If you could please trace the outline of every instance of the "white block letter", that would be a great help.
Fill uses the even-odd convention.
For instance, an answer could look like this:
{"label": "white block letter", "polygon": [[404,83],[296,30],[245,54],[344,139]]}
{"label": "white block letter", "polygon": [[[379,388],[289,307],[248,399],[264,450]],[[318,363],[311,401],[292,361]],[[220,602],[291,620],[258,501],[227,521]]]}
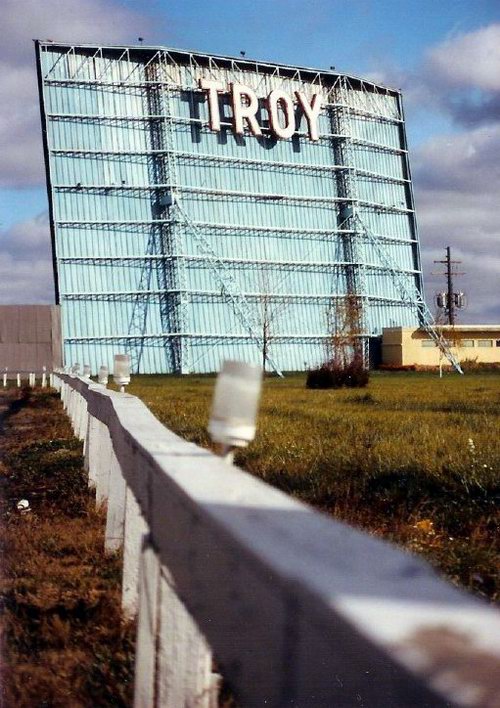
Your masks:
{"label": "white block letter", "polygon": [[[280,90],[272,90],[267,99],[267,108],[269,115],[270,124],[272,132],[278,137],[284,139],[290,138],[294,134],[295,129],[294,105],[290,95]],[[278,107],[279,107],[280,105],[285,119],[285,126],[280,125]]]}
{"label": "white block letter", "polygon": [[211,130],[216,131],[220,131],[221,126],[219,105],[218,98],[218,94],[224,90],[223,82],[202,78],[199,81],[199,85],[202,90],[207,91],[209,111],[209,125]]}
{"label": "white block letter", "polygon": [[[247,120],[251,133],[256,136],[261,136],[262,133],[255,116],[258,110],[258,100],[256,95],[252,89],[242,84],[236,83],[232,83],[232,104],[234,127],[235,132],[240,135],[244,134],[243,118]],[[242,102],[243,97],[245,98],[245,106]]]}
{"label": "white block letter", "polygon": [[306,95],[297,91],[296,96],[307,120],[309,136],[312,141],[317,141],[319,137],[318,127],[317,123],[319,114],[322,107],[322,98],[320,94],[316,93],[313,96],[310,104]]}

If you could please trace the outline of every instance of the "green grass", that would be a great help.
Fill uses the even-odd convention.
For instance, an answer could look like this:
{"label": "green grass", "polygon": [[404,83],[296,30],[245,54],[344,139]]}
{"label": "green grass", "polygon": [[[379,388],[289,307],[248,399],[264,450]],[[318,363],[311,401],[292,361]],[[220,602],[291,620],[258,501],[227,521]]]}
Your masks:
{"label": "green grass", "polygon": [[[472,373],[463,377],[447,373],[442,380],[432,373],[380,373],[373,373],[367,389],[323,391],[305,389],[305,375],[291,375],[282,380],[272,377],[265,380],[256,438],[249,448],[237,452],[236,462],[258,477],[329,514],[397,542],[425,556],[455,582],[491,598],[498,599],[498,515],[500,456],[500,373]],[[214,382],[214,377],[176,377],[144,376],[135,378],[128,392],[139,396],[166,425],[187,439],[208,447],[210,443],[206,430]]]}

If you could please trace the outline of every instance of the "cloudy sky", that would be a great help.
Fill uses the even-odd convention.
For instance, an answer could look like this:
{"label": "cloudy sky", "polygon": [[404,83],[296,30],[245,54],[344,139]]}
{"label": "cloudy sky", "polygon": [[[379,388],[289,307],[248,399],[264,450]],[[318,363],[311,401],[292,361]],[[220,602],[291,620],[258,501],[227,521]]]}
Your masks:
{"label": "cloudy sky", "polygon": [[335,65],[339,70],[370,77],[403,90],[428,304],[440,282],[431,273],[434,259],[442,258],[447,244],[466,272],[456,284],[468,293],[469,307],[461,316],[461,322],[500,322],[500,65],[500,2],[494,0],[257,0],[247,3],[223,0],[1,0],[2,40],[0,47],[0,303],[54,302],[46,197],[33,45],[33,38],[79,43],[128,44],[143,36],[146,43],[234,55],[245,49],[247,57],[325,68]]}

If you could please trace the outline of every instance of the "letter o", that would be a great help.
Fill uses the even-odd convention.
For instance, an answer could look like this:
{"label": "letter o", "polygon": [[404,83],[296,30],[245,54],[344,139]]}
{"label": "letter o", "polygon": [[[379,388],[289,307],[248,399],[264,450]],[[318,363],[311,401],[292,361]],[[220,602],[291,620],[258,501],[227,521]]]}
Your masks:
{"label": "letter o", "polygon": [[[282,139],[288,139],[295,133],[295,123],[294,104],[290,95],[283,91],[277,89],[272,91],[267,98],[267,108],[269,115],[270,124],[272,132],[278,137]],[[280,123],[278,107],[280,104],[285,117],[285,124],[283,127]]]}

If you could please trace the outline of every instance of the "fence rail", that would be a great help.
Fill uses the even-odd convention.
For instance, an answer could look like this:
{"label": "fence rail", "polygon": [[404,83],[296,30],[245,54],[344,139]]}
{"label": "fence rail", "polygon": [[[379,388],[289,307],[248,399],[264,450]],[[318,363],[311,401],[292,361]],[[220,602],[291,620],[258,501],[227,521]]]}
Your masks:
{"label": "fence rail", "polygon": [[179,438],[161,424],[138,398],[109,390],[86,379],[55,372],[53,379],[78,436],[84,441],[85,463],[98,503],[107,503],[105,550],[112,553],[123,546],[122,609],[131,616],[138,612],[134,705],[138,708],[156,706],[171,708],[217,706],[218,678],[212,659],[212,651],[242,706],[415,708],[457,705],[493,708],[500,689],[500,612],[440,580],[425,562],[318,513],[202,449]]}

